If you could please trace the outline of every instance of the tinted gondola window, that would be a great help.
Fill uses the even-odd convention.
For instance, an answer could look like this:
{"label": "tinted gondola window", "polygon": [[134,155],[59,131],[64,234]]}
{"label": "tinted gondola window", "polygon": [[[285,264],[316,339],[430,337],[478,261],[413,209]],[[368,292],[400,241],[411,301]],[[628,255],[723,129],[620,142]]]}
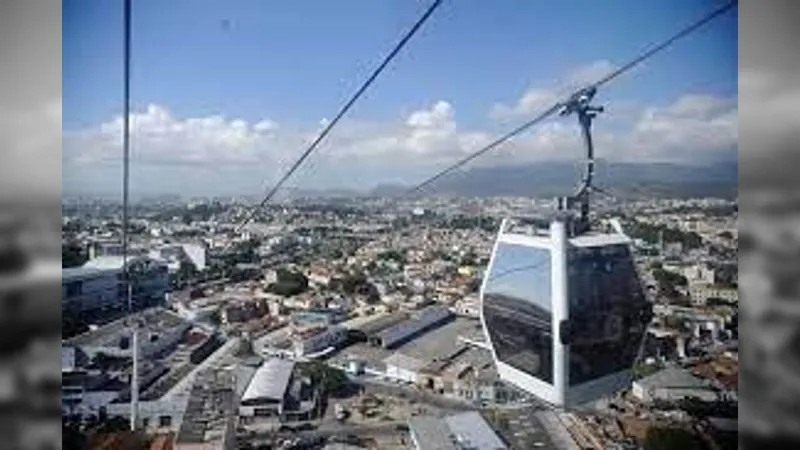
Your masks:
{"label": "tinted gondola window", "polygon": [[553,373],[551,307],[551,255],[549,250],[518,245],[500,244],[497,249],[488,271],[483,293],[483,314],[490,339],[499,360],[531,375],[545,382],[553,384]]}
{"label": "tinted gondola window", "polygon": [[569,352],[569,377],[571,385],[579,384],[627,369],[631,368],[637,355],[642,338],[647,326],[647,311],[650,307],[636,272],[633,259],[628,247],[624,245],[614,245],[601,247],[571,248],[568,254],[568,289],[570,322],[573,332]]}

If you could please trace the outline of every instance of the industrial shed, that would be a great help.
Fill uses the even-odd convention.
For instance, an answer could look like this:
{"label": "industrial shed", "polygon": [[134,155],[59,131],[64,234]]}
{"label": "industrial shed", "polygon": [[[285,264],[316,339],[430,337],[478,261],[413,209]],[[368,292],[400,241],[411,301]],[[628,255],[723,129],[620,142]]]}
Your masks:
{"label": "industrial shed", "polygon": [[710,382],[699,378],[684,369],[676,367],[669,367],[647,377],[632,382],[632,395],[643,402],[648,403],[658,400],[667,401],[675,401],[691,397],[695,397],[705,401],[717,401],[718,395],[712,387]]}
{"label": "industrial shed", "polygon": [[408,313],[398,312],[392,313],[384,314],[359,325],[353,328],[353,329],[361,332],[370,337],[374,336],[384,330],[397,324],[407,320],[409,317]]}
{"label": "industrial shed", "polygon": [[420,372],[428,363],[422,360],[405,355],[401,353],[395,353],[383,360],[386,367],[386,376],[392,379],[404,382],[417,384]]}
{"label": "industrial shed", "polygon": [[272,358],[263,363],[253,375],[242,397],[240,405],[240,415],[247,417],[280,415],[283,411],[285,395],[289,386],[294,368],[294,361],[277,358]]}
{"label": "industrial shed", "polygon": [[370,341],[373,345],[382,347],[388,349],[395,348],[417,337],[427,331],[435,327],[443,324],[451,320],[456,316],[447,308],[439,305],[435,305],[424,309],[416,319],[411,319],[401,322],[389,327],[370,337]]}

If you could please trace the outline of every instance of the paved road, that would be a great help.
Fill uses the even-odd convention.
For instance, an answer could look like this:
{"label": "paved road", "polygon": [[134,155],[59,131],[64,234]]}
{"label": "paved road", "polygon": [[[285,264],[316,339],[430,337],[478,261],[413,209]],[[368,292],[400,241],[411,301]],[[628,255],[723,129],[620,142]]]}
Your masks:
{"label": "paved road", "polygon": [[374,392],[403,397],[416,400],[417,402],[426,403],[444,409],[463,411],[470,410],[475,410],[479,407],[470,403],[445,397],[413,388],[395,384],[370,377],[368,378],[350,376],[351,381],[362,386],[369,392]]}
{"label": "paved road", "polygon": [[285,439],[306,439],[329,438],[335,436],[342,436],[353,435],[357,436],[384,435],[394,434],[406,427],[406,421],[389,421],[373,424],[360,424],[356,425],[332,423],[318,429],[303,431],[291,431],[272,433],[265,432],[241,437],[240,441],[248,442],[256,446],[264,444],[268,444]]}
{"label": "paved road", "polygon": [[254,351],[258,354],[264,356],[267,354],[266,349],[273,343],[284,340],[288,337],[290,331],[289,327],[285,326],[274,330],[254,340],[253,345]]}

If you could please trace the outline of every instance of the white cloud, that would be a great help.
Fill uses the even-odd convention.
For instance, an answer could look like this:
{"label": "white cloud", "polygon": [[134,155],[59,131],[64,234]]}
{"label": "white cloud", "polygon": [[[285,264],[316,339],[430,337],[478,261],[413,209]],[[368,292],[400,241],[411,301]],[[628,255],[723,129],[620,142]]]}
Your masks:
{"label": "white cloud", "polygon": [[620,142],[620,149],[626,157],[633,159],[639,158],[678,162],[690,162],[695,158],[702,159],[704,153],[728,150],[736,147],[738,143],[738,110],[735,102],[727,99],[696,95],[685,95],[667,107],[653,107],[644,109],[629,135]]}
{"label": "white cloud", "polygon": [[[283,172],[317,135],[326,121],[298,126],[265,119],[252,124],[242,119],[217,116],[181,118],[174,115],[164,106],[151,105],[132,115],[132,148],[134,161],[166,166],[174,165],[211,168],[215,173],[236,173],[244,167],[261,171],[258,182],[274,179]],[[324,173],[335,172],[334,178],[345,179],[371,171],[387,171],[400,178],[406,173],[431,173],[481,148],[499,136],[498,132],[485,129],[467,129],[459,124],[454,104],[440,100],[396,120],[384,122],[350,119],[343,119],[296,176],[309,182]],[[736,100],[700,94],[687,94],[668,104],[631,108],[617,115],[613,108],[598,119],[594,133],[598,157],[614,160],[700,161],[705,156],[712,157],[716,152],[735,148],[738,140],[738,114]],[[574,120],[552,118],[474,162],[478,165],[560,159],[578,160],[584,151],[580,131]],[[90,129],[71,133],[65,140],[64,161],[75,171],[103,161],[119,162],[122,120],[118,117]],[[548,104],[554,95],[545,90],[531,89],[508,111],[515,113]],[[592,78],[614,68],[610,64],[596,63],[575,72],[574,78]]]}
{"label": "white cloud", "polygon": [[[680,97],[670,104],[640,108],[621,121],[617,121],[612,125],[608,114],[601,116],[595,124],[593,134],[597,157],[620,161],[651,161],[685,163],[705,162],[716,157],[722,152],[735,150],[738,144],[738,114],[735,100],[691,94]],[[579,127],[574,120],[560,120],[552,119],[533,129],[498,151],[492,160],[509,162],[528,162],[537,160],[578,159],[583,155],[583,142]]]}
{"label": "white cloud", "polygon": [[[228,120],[220,115],[197,118],[176,119],[164,106],[149,104],[144,112],[133,112],[130,117],[131,150],[133,159],[149,163],[179,164],[183,163],[206,164],[234,164],[251,163],[270,158],[268,151],[269,143],[279,128],[277,123],[269,120],[262,120],[253,125],[241,119]],[[65,158],[71,161],[86,164],[108,161],[118,161],[121,154],[123,119],[119,116],[94,128],[70,135],[69,146],[65,150]]]}
{"label": "white cloud", "polygon": [[269,120],[262,120],[254,125],[253,130],[259,133],[265,133],[277,131],[279,127],[277,123],[273,121]]}
{"label": "white cloud", "polygon": [[567,82],[568,87],[576,89],[599,81],[619,68],[616,65],[607,60],[599,60],[578,68],[571,73]]}
{"label": "white cloud", "polygon": [[532,86],[527,89],[516,102],[510,105],[502,103],[498,103],[492,108],[491,115],[495,120],[504,121],[526,118],[530,119],[534,115],[542,112],[571,93],[589,84],[598,81],[618,68],[612,63],[606,60],[599,60],[577,68],[567,75],[553,86],[549,88],[543,88],[539,86]]}

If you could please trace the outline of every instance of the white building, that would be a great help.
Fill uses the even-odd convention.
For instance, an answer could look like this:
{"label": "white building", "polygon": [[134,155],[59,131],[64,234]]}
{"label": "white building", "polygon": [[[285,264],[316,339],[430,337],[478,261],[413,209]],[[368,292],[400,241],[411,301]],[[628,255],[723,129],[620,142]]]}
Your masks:
{"label": "white building", "polygon": [[454,312],[458,315],[472,318],[476,318],[476,319],[480,317],[480,299],[476,296],[467,296],[456,302],[454,306]]}
{"label": "white building", "polygon": [[302,357],[312,355],[326,350],[332,347],[336,347],[344,342],[347,338],[347,330],[338,326],[328,326],[319,332],[306,336],[299,336],[293,340],[293,346],[295,357]]}
{"label": "white building", "polygon": [[164,261],[170,269],[170,272],[176,272],[180,267],[181,262],[191,265],[195,271],[201,272],[206,269],[206,249],[204,245],[194,244],[167,244],[149,252],[149,256],[154,259],[158,259]]}
{"label": "white building", "polygon": [[695,284],[712,284],[716,282],[716,275],[715,271],[704,264],[696,264],[682,268],[682,274],[690,285]]}
{"label": "white building", "polygon": [[[126,291],[123,283],[124,277],[123,258],[119,256],[102,256],[89,260],[82,267],[62,269],[62,312],[70,314],[83,315],[128,307]],[[145,256],[128,257],[127,263],[133,282],[132,298],[135,306],[155,306],[162,303],[170,286],[167,266],[163,263]]]}
{"label": "white building", "polygon": [[705,305],[710,298],[717,298],[730,303],[738,303],[739,295],[739,290],[729,287],[711,284],[695,284],[690,286],[690,293],[693,304],[700,306]]}
{"label": "white building", "polygon": [[420,372],[427,364],[426,362],[403,354],[398,352],[391,355],[383,361],[386,366],[386,377],[393,380],[408,383],[417,384],[420,379]]}
{"label": "white building", "polygon": [[239,410],[239,415],[246,418],[258,416],[279,416],[283,413],[285,397],[291,381],[294,368],[294,361],[277,358],[271,358],[264,362],[255,373],[251,379],[241,399]]}

